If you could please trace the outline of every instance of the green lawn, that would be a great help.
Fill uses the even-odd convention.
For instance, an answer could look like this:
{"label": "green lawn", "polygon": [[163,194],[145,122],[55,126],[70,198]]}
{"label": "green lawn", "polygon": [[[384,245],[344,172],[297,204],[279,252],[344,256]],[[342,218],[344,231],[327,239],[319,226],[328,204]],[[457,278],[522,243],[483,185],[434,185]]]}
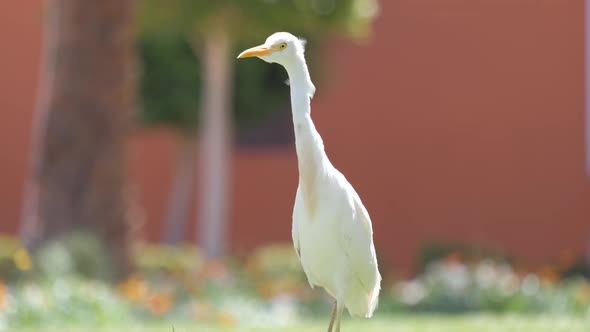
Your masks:
{"label": "green lawn", "polygon": [[[510,316],[471,315],[463,316],[406,316],[383,318],[376,318],[369,320],[356,319],[343,321],[342,332],[382,332],[386,331],[411,332],[509,332],[590,332],[590,319],[544,316],[540,317]],[[162,323],[131,326],[109,327],[83,326],[84,327],[47,326],[43,327],[43,332],[85,332],[89,331],[102,332],[171,332],[173,324],[176,332],[224,332],[228,331],[261,332],[279,331],[284,332],[312,332],[325,331],[327,327],[327,321],[315,321],[291,326],[274,326],[265,328],[259,327],[241,327],[237,326],[224,328],[183,323],[175,324],[170,321],[170,325]],[[38,329],[18,329],[19,332],[29,332],[38,331]]]}

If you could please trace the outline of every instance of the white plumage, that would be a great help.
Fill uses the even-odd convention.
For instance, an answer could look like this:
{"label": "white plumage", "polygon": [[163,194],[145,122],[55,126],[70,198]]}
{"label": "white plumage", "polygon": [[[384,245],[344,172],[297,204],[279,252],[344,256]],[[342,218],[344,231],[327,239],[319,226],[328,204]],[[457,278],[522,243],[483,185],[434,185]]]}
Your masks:
{"label": "white plumage", "polygon": [[323,287],[335,300],[329,331],[336,321],[336,331],[340,332],[340,322],[343,310],[346,307],[352,316],[371,317],[377,305],[381,282],[373,240],[373,235],[370,217],[360,198],[346,178],[331,164],[325,152],[323,142],[311,118],[310,100],[313,96],[315,89],[310,77],[304,56],[304,42],[289,33],[279,32],[270,36],[263,45],[251,48],[241,53],[238,58],[256,56],[268,62],[281,64],[288,71],[291,93],[291,100],[299,170],[299,184],[296,194],[293,215],[292,234],[294,246],[310,285]]}

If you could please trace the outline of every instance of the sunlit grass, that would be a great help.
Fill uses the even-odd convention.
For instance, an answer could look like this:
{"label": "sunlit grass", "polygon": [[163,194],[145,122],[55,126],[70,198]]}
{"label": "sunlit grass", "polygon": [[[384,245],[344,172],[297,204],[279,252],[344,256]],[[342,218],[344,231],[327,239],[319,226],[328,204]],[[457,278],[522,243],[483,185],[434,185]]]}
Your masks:
{"label": "sunlit grass", "polygon": [[[533,317],[510,315],[502,316],[480,315],[450,316],[405,315],[397,317],[378,317],[369,320],[359,319],[348,319],[343,322],[342,331],[382,332],[388,331],[401,332],[529,332],[587,332],[590,328],[590,319],[575,317],[551,316],[531,316]],[[303,322],[293,325],[262,327],[251,327],[229,326],[225,327],[204,325],[183,322],[153,323],[119,326],[106,326],[102,327],[88,326],[48,326],[43,328],[43,332],[85,332],[90,330],[98,332],[151,332],[162,331],[171,332],[173,328],[177,332],[224,332],[228,331],[261,332],[279,331],[284,332],[311,332],[324,331],[327,326],[327,321],[314,320],[309,322]],[[37,329],[19,329],[19,332],[30,332],[37,331]]]}

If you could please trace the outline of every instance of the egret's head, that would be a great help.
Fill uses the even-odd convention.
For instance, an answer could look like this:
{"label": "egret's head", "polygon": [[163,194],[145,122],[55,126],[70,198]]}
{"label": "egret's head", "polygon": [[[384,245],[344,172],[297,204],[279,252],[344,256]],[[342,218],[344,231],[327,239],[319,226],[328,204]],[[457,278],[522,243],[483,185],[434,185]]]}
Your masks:
{"label": "egret's head", "polygon": [[269,63],[277,63],[284,66],[303,57],[305,45],[305,41],[298,38],[287,32],[277,32],[267,38],[264,44],[248,49],[239,54],[238,58],[254,57],[255,56]]}

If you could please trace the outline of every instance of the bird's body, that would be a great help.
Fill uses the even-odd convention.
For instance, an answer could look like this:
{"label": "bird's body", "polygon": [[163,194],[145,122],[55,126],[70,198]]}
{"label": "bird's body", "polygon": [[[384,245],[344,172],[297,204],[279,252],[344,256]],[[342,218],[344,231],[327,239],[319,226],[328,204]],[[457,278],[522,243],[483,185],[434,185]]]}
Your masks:
{"label": "bird's body", "polygon": [[371,220],[358,195],[350,183],[330,162],[325,152],[323,142],[311,118],[310,101],[315,91],[305,60],[303,42],[288,33],[276,33],[269,37],[263,45],[244,51],[239,57],[257,56],[268,62],[276,62],[284,66],[288,72],[291,91],[291,102],[295,134],[299,174],[299,185],[296,193],[293,213],[292,234],[294,246],[310,285],[322,287],[336,300],[329,331],[336,320],[336,332],[340,327],[340,318],[345,307],[352,316],[371,317],[377,305],[381,278],[379,273],[373,238]]}
{"label": "bird's body", "polygon": [[[352,316],[371,317],[377,304],[380,278],[377,266],[375,251],[372,243],[371,224],[359,198],[344,177],[334,168],[332,174],[326,174],[324,179],[320,180],[325,188],[319,189],[318,195],[320,199],[318,207],[313,215],[306,206],[304,197],[300,186],[297,192],[293,216],[293,240],[303,268],[311,286],[321,286],[344,307],[346,307]],[[327,207],[339,206],[341,208],[331,210]]]}

